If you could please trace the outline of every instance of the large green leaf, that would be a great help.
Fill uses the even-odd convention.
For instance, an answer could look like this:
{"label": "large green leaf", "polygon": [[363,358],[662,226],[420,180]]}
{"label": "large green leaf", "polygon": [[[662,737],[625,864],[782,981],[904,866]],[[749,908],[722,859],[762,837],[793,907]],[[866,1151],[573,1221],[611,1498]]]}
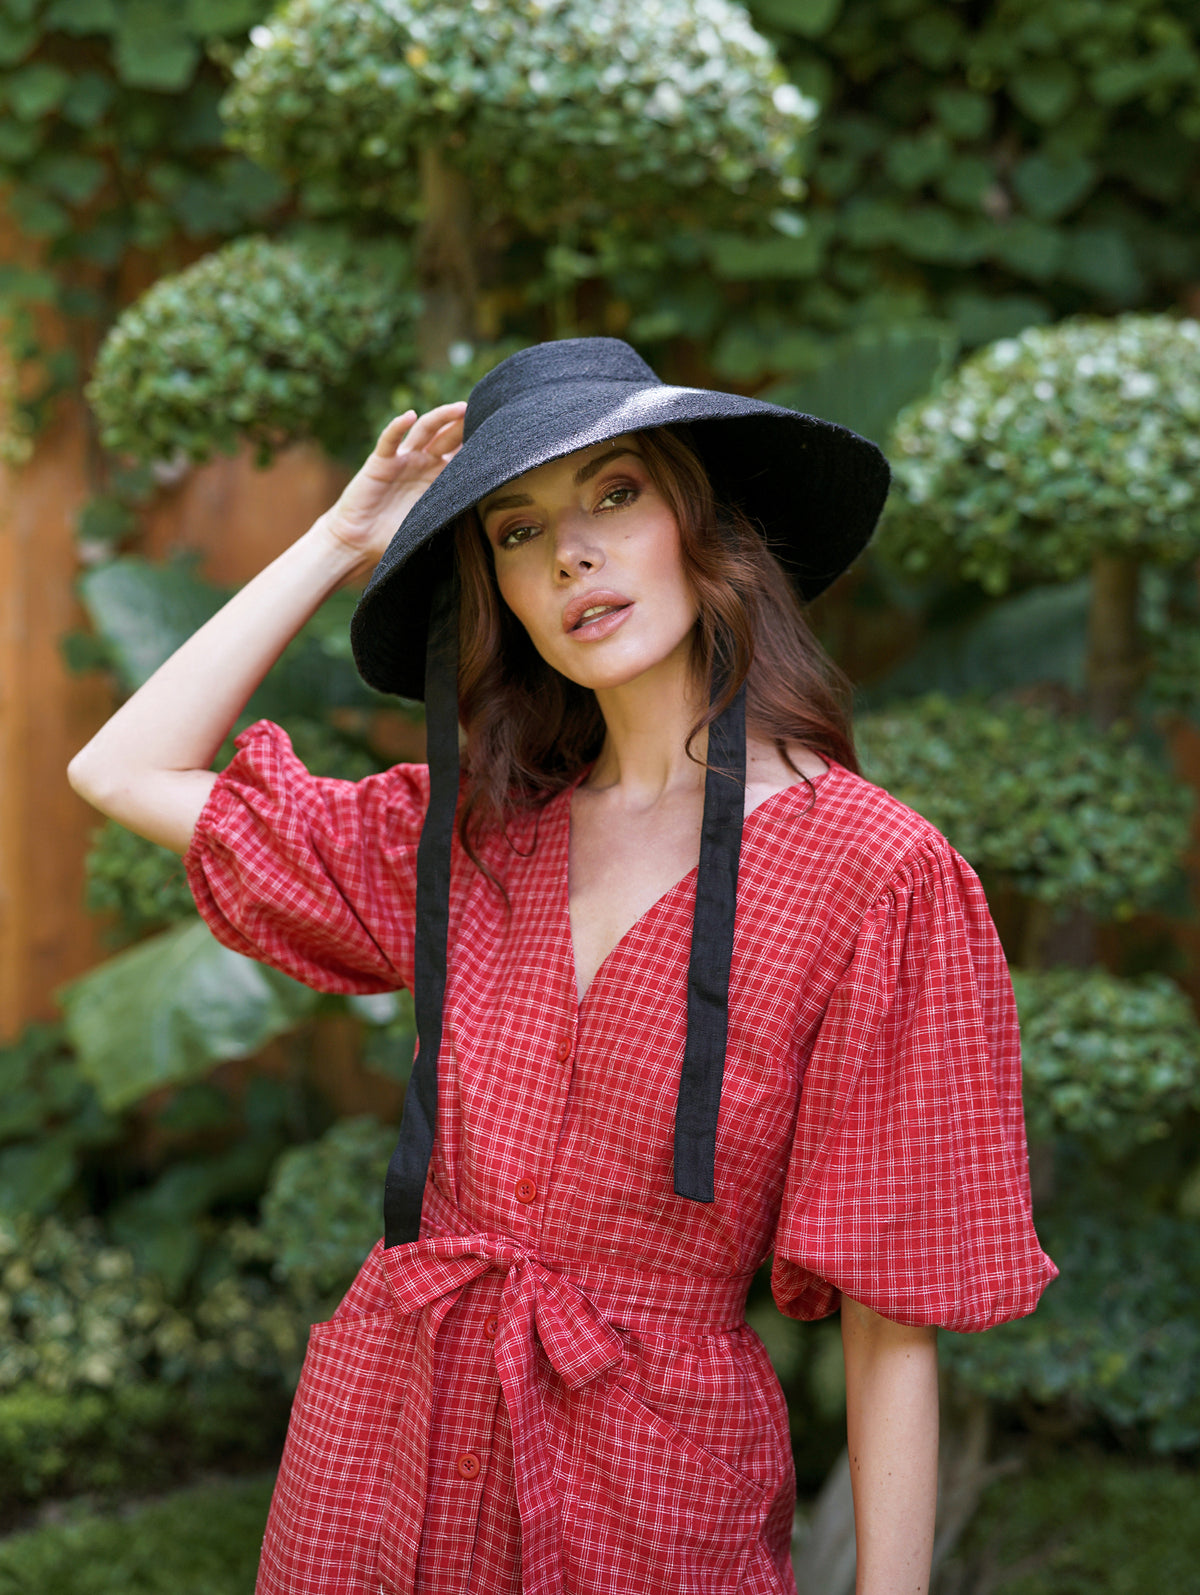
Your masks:
{"label": "large green leaf", "polygon": [[1085,578],[1065,585],[1041,586],[992,606],[961,621],[930,631],[911,655],[881,679],[868,686],[863,696],[867,707],[879,706],[890,700],[935,691],[954,697],[966,693],[1010,691],[1033,684],[1055,681],[1078,691],[1083,681],[1090,580]]}
{"label": "large green leaf", "polygon": [[199,919],[181,924],[94,968],[62,993],[68,1035],[77,1052],[81,1073],[92,1082],[104,1106],[112,1110],[123,1109],[155,1090],[201,1076],[219,1061],[251,1055],[274,1037],[292,1028],[316,1006],[316,994],[296,981],[219,945]]}
{"label": "large green leaf", "polygon": [[80,580],[81,595],[96,628],[104,642],[124,687],[135,690],[197,629],[221,606],[227,594],[200,579],[191,565],[180,562],[157,565],[130,556],[93,568]]}
{"label": "large green leaf", "polygon": [[[135,690],[228,599],[229,592],[204,580],[189,562],[154,564],[129,556],[92,569],[80,581],[81,596],[105,650],[125,689]],[[333,595],[276,664],[247,707],[249,716],[285,720],[295,714],[312,714],[328,708],[365,706],[379,701],[359,679],[350,653],[348,627],[356,596],[349,590]]]}
{"label": "large green leaf", "polygon": [[123,0],[119,14],[119,28],[116,44],[116,62],[121,80],[128,85],[167,92],[179,91],[186,87],[200,58],[200,44],[189,32],[175,0]]}
{"label": "large green leaf", "polygon": [[816,372],[782,382],[763,395],[777,403],[842,424],[870,438],[884,439],[903,406],[925,394],[954,355],[954,334],[942,324],[920,323],[861,334],[833,345],[829,359]]}
{"label": "large green leaf", "polygon": [[1053,221],[1075,207],[1093,187],[1099,176],[1097,165],[1085,155],[1076,153],[1057,158],[1040,151],[1020,161],[1013,172],[1013,185],[1028,211],[1039,220]]}

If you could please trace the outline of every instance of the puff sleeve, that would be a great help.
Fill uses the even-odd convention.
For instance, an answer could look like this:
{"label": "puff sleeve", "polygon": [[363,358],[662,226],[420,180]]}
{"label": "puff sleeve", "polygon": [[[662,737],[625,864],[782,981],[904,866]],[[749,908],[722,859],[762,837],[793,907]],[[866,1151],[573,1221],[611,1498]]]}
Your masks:
{"label": "puff sleeve", "polygon": [[1042,1252],[1032,1224],[1015,1008],[1005,961],[977,877],[936,833],[911,851],[864,917],[849,966],[826,1009],[805,1072],[775,1248],[771,1287],[780,1310],[796,1318],[817,1318],[834,1310],[842,1292],[888,1318],[907,1323],[976,1331],[1030,1313],[1057,1270]]}
{"label": "puff sleeve", "polygon": [[237,737],[235,757],[217,779],[197,823],[184,863],[196,906],[215,936],[227,947],[264,962],[323,992],[373,993],[411,985],[416,848],[429,794],[426,767],[405,764],[357,782],[314,777],[297,757],[284,730],[261,720]]}

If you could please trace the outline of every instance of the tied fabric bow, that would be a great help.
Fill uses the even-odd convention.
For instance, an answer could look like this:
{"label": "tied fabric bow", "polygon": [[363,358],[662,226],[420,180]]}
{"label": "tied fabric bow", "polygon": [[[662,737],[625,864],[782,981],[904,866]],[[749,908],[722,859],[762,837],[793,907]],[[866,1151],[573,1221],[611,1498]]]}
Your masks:
{"label": "tied fabric bow", "polygon": [[624,1342],[586,1295],[569,1278],[546,1267],[532,1251],[507,1237],[483,1232],[465,1236],[443,1235],[383,1250],[380,1260],[388,1287],[400,1313],[421,1313],[408,1392],[397,1427],[393,1480],[400,1529],[383,1554],[380,1572],[387,1595],[412,1595],[425,1506],[434,1344],[445,1317],[470,1282],[492,1269],[504,1270],[503,1309],[493,1351],[511,1427],[520,1523],[523,1595],[564,1595],[558,1497],[551,1475],[536,1358],[535,1335],[554,1369],[571,1390],[580,1388],[623,1360]]}

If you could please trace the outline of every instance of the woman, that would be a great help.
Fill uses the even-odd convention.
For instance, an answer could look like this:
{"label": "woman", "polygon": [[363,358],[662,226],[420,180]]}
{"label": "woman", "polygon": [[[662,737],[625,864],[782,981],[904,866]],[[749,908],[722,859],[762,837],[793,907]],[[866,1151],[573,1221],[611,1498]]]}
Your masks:
{"label": "woman", "polygon": [[[804,625],[791,585],[810,598],[847,566],[871,535],[888,483],[879,451],[842,429],[740,396],[666,387],[624,343],[592,338],[542,345],[511,357],[459,404],[394,419],[339,503],[178,651],[72,762],[71,781],[98,809],[185,855],[197,903],[220,940],[325,990],[368,992],[413,986],[421,1044],[385,1198],[385,1233],[331,1322],[314,1327],[263,1547],[261,1595],[428,1591],[526,1595],[774,1595],[794,1589],[788,1551],[795,1489],[782,1393],[742,1310],[751,1277],[770,1252],[778,1305],[800,1319],[841,1311],[861,1595],[912,1595],[928,1587],[936,1484],[936,1325],[974,1330],[1031,1311],[1054,1270],[1031,1229],[1012,992],[977,880],[935,830],[854,773],[852,742],[829,669]],[[206,768],[255,686],[318,604],[341,583],[370,574],[351,632],[360,670],[377,687],[427,699],[430,767],[402,766],[355,784],[311,778],[277,727],[252,726],[221,776]],[[457,721],[467,732],[460,792]]]}

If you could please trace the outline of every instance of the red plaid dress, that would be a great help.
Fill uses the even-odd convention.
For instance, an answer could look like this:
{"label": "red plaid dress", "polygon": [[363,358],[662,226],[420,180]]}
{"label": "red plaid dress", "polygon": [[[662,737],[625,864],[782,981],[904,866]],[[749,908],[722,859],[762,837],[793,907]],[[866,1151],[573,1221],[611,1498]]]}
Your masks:
{"label": "red plaid dress", "polygon": [[[672,1192],[673,1115],[682,1053],[694,872],[669,889],[620,941],[578,1003],[568,913],[569,792],[483,849],[508,888],[511,910],[464,855],[455,854],[437,1138],[418,1243],[372,1252],[333,1319],[313,1328],[265,1537],[258,1595],[782,1595],[795,1589],[788,1554],[795,1492],[785,1405],[766,1353],[742,1315],[750,1279],[772,1251],[774,1296],[785,1314],[810,1320],[834,1311],[841,1292],[898,1321],[974,1330],[1031,1312],[1054,1271],[1031,1226],[1015,1018],[1005,965],[976,876],[925,821],[859,777],[835,765],[815,788],[798,785],[769,797],[745,822],[713,1205],[679,1199]],[[326,992],[381,992],[412,980],[416,843],[428,793],[425,767],[403,765],[357,783],[311,777],[279,729],[262,721],[245,733],[204,809],[186,862],[198,906],[221,941]]]}

